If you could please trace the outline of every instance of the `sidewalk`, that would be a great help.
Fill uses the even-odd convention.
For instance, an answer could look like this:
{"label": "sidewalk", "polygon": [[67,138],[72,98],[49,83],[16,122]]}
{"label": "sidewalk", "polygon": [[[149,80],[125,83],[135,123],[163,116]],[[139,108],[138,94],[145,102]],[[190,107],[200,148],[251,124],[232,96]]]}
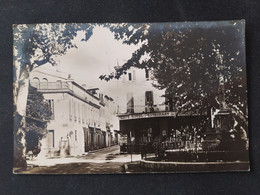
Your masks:
{"label": "sidewalk", "polygon": [[[113,150],[113,146],[111,147],[88,152],[85,155],[72,157],[67,157],[47,158],[42,158],[36,157],[35,159],[27,161],[28,166],[54,166],[58,164],[82,163],[108,163],[106,162],[124,163],[131,162],[131,154],[119,154],[119,150],[117,150],[109,152],[112,148]],[[141,155],[139,154],[133,154],[132,157],[132,161],[140,161],[141,159]],[[103,153],[107,151],[108,151],[107,153]]]}

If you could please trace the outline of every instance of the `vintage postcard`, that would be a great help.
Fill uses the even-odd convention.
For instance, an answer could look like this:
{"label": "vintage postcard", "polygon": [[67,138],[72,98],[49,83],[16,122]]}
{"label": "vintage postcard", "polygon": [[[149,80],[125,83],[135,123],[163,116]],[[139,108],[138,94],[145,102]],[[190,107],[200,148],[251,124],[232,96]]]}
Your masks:
{"label": "vintage postcard", "polygon": [[160,23],[78,23],[20,24],[13,25],[13,41],[14,69],[13,82],[14,104],[14,173],[23,174],[88,174],[119,173],[178,172],[241,171],[249,171],[247,91],[245,49],[245,20],[227,21]]}

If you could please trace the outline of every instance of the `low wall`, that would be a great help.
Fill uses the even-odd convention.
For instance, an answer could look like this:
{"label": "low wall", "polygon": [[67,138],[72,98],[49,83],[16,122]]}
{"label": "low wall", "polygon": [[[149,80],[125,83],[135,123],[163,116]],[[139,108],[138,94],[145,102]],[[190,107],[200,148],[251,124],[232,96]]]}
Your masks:
{"label": "low wall", "polygon": [[241,162],[169,162],[155,161],[147,159],[146,160],[142,159],[140,162],[140,166],[151,172],[200,172],[221,171],[249,171],[250,167],[249,162],[245,161]]}
{"label": "low wall", "polygon": [[178,161],[185,162],[190,162],[194,161],[199,162],[211,162],[222,161],[226,162],[242,161],[249,161],[249,158],[248,151],[200,151],[196,152],[192,151],[176,151],[166,150],[166,159],[167,161],[180,162]]}

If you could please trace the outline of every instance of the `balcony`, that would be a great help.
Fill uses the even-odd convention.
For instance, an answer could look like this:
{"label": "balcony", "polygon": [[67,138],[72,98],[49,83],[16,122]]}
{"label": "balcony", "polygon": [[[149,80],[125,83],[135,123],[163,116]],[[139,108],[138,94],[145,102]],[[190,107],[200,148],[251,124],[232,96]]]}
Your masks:
{"label": "balcony", "polygon": [[178,113],[176,109],[170,111],[167,105],[156,105],[150,106],[138,105],[134,105],[136,106],[129,107],[127,108],[127,112],[125,113],[120,113],[117,115],[120,120],[126,120],[137,119],[148,118],[163,117],[167,117],[186,116],[196,116],[207,115],[207,111],[205,110],[202,111],[197,109],[195,110],[184,110]]}
{"label": "balcony", "polygon": [[69,87],[68,83],[66,82],[30,82],[31,86],[37,88],[39,90],[70,90]]}
{"label": "balcony", "polygon": [[122,114],[137,113],[145,113],[158,112],[167,111],[167,107],[166,105],[162,105],[156,104],[158,105],[138,105],[130,106],[132,105],[127,105],[127,111],[126,113],[122,113]]}
{"label": "balcony", "polygon": [[176,116],[176,112],[171,111],[167,111],[166,106],[164,105],[136,105],[134,106],[128,106],[127,108],[127,112],[125,113],[119,113],[118,116],[120,120],[140,119],[143,118],[162,117],[166,117],[171,116],[175,117]]}
{"label": "balcony", "polygon": [[[94,108],[100,109],[100,107],[98,104],[91,101],[89,101],[87,97],[91,96],[98,99],[99,100],[97,97],[89,93],[79,85],[76,83],[72,81],[73,82],[64,82],[59,81],[55,82],[30,82],[30,84],[31,86],[36,88],[39,91],[43,93],[68,93],[86,103],[90,104],[90,105],[96,107]],[[74,120],[77,121],[77,119]]]}

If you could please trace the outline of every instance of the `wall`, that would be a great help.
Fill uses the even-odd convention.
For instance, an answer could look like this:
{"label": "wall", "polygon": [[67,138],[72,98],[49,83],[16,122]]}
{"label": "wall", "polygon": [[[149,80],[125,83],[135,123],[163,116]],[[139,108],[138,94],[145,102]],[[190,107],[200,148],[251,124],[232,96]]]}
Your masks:
{"label": "wall", "polygon": [[[119,122],[115,115],[117,107],[113,101],[107,99],[103,104],[99,103],[101,99],[97,98],[98,93],[94,96],[89,93],[82,87],[69,78],[69,76],[61,73],[35,69],[30,76],[30,83],[40,82],[40,86],[39,90],[43,93],[45,99],[53,101],[53,110],[54,116],[48,125],[47,129],[53,131],[54,135],[54,147],[48,147],[50,144],[52,132],[45,138],[41,141],[42,145],[42,151],[39,156],[46,156],[50,157],[57,156],[63,156],[72,155],[70,156],[82,155],[86,151],[100,148],[112,145],[112,137],[115,136],[113,130],[119,126]],[[106,132],[106,124],[111,126],[110,133]],[[92,138],[94,139],[91,139],[91,132],[94,132]],[[62,82],[60,86],[59,82]]]}
{"label": "wall", "polygon": [[[165,95],[165,90],[160,90],[155,88],[152,84],[156,84],[156,81],[153,80],[151,71],[149,71],[149,76],[147,79],[145,69],[132,68],[127,71],[127,74],[123,75],[122,76],[119,81],[120,83],[120,96],[119,94],[120,99],[118,100],[119,108],[119,113],[126,113],[127,111],[127,94],[132,94],[134,99],[134,112],[137,113],[145,112],[145,92],[148,91],[152,91],[153,95],[154,105],[156,105],[157,111],[165,111],[165,107],[164,102],[165,102],[165,98],[160,96]],[[129,80],[129,74],[130,72],[132,76],[132,80]]]}

